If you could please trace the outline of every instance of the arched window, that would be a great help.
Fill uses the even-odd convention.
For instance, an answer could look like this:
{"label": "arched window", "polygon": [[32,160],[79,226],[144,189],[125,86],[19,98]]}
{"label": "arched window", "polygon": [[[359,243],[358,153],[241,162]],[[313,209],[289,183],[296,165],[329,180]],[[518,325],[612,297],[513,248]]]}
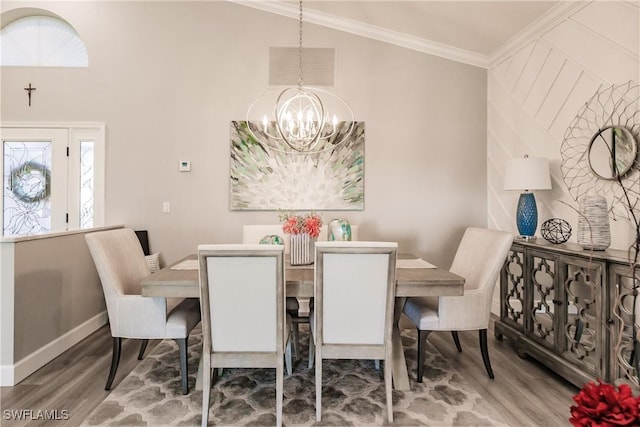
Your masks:
{"label": "arched window", "polygon": [[88,55],[84,44],[72,26],[62,19],[51,16],[41,16],[26,16],[11,22],[0,30],[0,66],[38,66],[83,67],[88,67]]}

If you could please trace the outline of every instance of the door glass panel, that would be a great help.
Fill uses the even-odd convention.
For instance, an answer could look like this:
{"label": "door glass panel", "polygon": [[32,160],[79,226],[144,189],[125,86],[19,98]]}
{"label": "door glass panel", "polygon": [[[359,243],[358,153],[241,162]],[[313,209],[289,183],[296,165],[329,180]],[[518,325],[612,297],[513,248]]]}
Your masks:
{"label": "door glass panel", "polygon": [[524,327],[523,309],[524,295],[524,253],[511,250],[508,255],[505,268],[507,273],[506,288],[506,294],[504,306],[507,318],[517,324],[523,329]]}
{"label": "door glass panel", "polygon": [[534,337],[551,347],[555,344],[555,305],[554,301],[556,293],[554,286],[555,280],[555,261],[535,256],[532,258],[533,268],[532,273],[533,290],[533,304],[531,316]]}
{"label": "door glass panel", "polygon": [[95,183],[94,176],[94,141],[81,141],[80,146],[80,228],[90,228],[94,226],[94,187]]}
{"label": "door glass panel", "polygon": [[10,236],[44,233],[51,231],[51,179],[52,145],[51,141],[3,141],[3,235]]}
{"label": "door glass panel", "polygon": [[567,278],[565,284],[567,307],[567,318],[564,335],[567,352],[572,356],[584,363],[586,369],[591,369],[594,373],[600,356],[596,346],[597,331],[599,324],[597,317],[597,309],[596,298],[599,288],[600,272],[596,268],[588,270],[582,266],[574,265],[567,265]]}
{"label": "door glass panel", "polygon": [[612,319],[613,323],[612,332],[611,358],[613,363],[613,378],[623,378],[627,381],[631,382],[633,386],[638,387],[640,383],[638,374],[640,366],[640,356],[638,352],[638,343],[633,328],[634,321],[638,324],[640,317],[638,312],[639,308],[637,298],[633,296],[636,285],[633,275],[633,271],[626,266],[615,265],[611,270],[613,275],[616,288],[615,300]]}

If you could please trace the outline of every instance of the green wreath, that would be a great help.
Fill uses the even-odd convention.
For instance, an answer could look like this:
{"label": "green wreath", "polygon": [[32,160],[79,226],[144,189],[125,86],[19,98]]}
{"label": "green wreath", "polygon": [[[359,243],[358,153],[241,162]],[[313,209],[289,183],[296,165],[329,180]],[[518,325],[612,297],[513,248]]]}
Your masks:
{"label": "green wreath", "polygon": [[45,199],[50,196],[51,188],[51,173],[47,167],[33,161],[27,161],[22,164],[11,171],[10,187],[16,198],[25,203],[34,203]]}

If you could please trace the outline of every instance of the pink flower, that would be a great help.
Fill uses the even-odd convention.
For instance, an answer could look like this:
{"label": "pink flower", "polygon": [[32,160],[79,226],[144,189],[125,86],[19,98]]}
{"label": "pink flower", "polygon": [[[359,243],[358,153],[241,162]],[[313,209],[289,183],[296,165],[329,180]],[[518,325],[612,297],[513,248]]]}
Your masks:
{"label": "pink flower", "polygon": [[308,213],[304,216],[298,215],[292,212],[285,212],[280,215],[280,219],[283,223],[283,231],[288,234],[297,234],[306,233],[310,235],[310,237],[315,238],[319,237],[322,224],[322,220],[320,216],[314,212]]}

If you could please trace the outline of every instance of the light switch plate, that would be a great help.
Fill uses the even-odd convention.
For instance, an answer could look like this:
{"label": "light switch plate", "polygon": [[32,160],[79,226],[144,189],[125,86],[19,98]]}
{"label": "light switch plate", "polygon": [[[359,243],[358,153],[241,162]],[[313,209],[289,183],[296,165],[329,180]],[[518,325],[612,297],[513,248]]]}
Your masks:
{"label": "light switch plate", "polygon": [[191,165],[190,161],[180,161],[179,166],[179,171],[183,172],[187,172],[191,170]]}

